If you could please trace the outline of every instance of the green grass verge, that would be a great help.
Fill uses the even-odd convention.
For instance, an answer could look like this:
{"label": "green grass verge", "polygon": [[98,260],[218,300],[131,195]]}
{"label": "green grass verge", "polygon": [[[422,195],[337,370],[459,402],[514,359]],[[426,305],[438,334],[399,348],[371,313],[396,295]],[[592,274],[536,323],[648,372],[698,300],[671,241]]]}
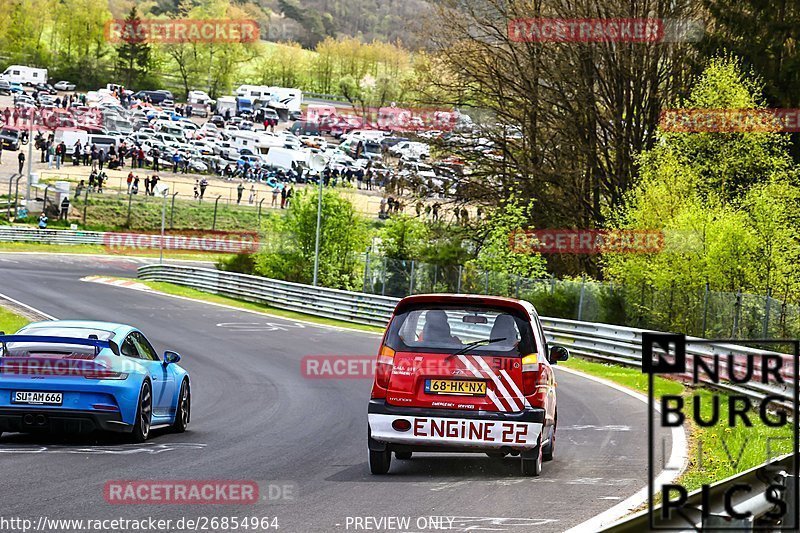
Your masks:
{"label": "green grass verge", "polygon": [[[746,427],[740,422],[734,427],[727,427],[728,409],[728,394],[719,394],[719,419],[723,422],[707,428],[688,423],[689,449],[689,463],[679,482],[689,490],[694,490],[704,484],[723,479],[758,465],[767,460],[765,453],[768,441],[772,457],[791,452],[793,435],[791,423],[776,428],[764,424],[755,410],[748,414],[753,427]],[[573,357],[564,366],[612,381],[639,392],[647,393],[648,377],[638,369],[606,364]],[[713,396],[708,390],[657,377],[655,383],[655,395],[660,398],[664,394],[684,396],[684,413],[691,412],[692,398],[697,395],[700,399],[702,420],[710,420],[713,408],[711,400]]]}
{"label": "green grass verge", "polygon": [[382,333],[385,329],[377,327],[357,324],[280,309],[256,303],[243,301],[223,296],[213,294],[191,288],[164,282],[136,280],[155,290],[168,294],[186,297],[208,302],[224,304],[243,309],[267,313],[289,319],[301,320],[326,325],[342,327],[364,331]]}
{"label": "green grass verge", "polygon": [[0,330],[9,334],[15,332],[30,322],[27,318],[21,316],[3,307],[0,307]]}
{"label": "green grass verge", "polygon": [[[0,247],[0,252],[37,252],[59,254],[57,253],[117,255],[101,245],[66,245],[31,243],[15,243],[1,242]],[[229,254],[195,253],[165,250],[163,257],[173,259],[215,262],[220,259],[229,257]],[[119,256],[154,257],[159,257],[159,250],[126,250]]]}

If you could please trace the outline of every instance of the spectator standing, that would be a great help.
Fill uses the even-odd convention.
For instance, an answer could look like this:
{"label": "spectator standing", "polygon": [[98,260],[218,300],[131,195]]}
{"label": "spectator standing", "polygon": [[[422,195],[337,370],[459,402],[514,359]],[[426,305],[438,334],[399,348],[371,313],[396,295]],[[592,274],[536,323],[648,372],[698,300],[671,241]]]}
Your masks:
{"label": "spectator standing", "polygon": [[272,198],[271,207],[276,207],[277,201],[277,199],[281,191],[281,189],[280,185],[276,183],[272,191]]}
{"label": "spectator standing", "polygon": [[181,157],[176,151],[172,156],[173,169],[173,173],[177,173],[178,171],[178,167],[180,163]]}
{"label": "spectator standing", "polygon": [[75,194],[74,198],[77,200],[80,196],[85,188],[85,180],[80,180],[79,184],[76,187]]}
{"label": "spectator standing", "polygon": [[98,158],[99,170],[102,171],[104,163],[105,163],[106,159],[106,154],[104,150],[100,149],[98,154]]}
{"label": "spectator standing", "polygon": [[151,180],[149,176],[146,176],[144,180],[145,190],[145,195],[149,196],[151,191]]}
{"label": "spectator standing", "polygon": [[60,205],[60,213],[59,220],[67,220],[69,211],[70,203],[68,196],[64,196]]}
{"label": "spectator standing", "polygon": [[38,223],[38,228],[41,229],[46,229],[48,220],[48,218],[43,211],[39,216]]}
{"label": "spectator standing", "polygon": [[82,155],[82,149],[80,141],[76,141],[75,146],[74,144],[73,151],[72,160],[73,166],[79,165]]}
{"label": "spectator standing", "polygon": [[18,155],[18,174],[22,174],[25,162],[25,156],[24,152],[20,151]]}
{"label": "spectator standing", "polygon": [[157,172],[159,171],[159,163],[160,153],[158,149],[154,147],[151,151],[150,153],[153,159],[152,169]]}
{"label": "spectator standing", "polygon": [[193,189],[194,194],[194,198],[197,199],[199,198],[199,180],[196,179]]}
{"label": "spectator standing", "polygon": [[204,199],[204,194],[206,189],[208,185],[208,182],[206,178],[202,178],[200,182],[200,200]]}
{"label": "spectator standing", "polygon": [[48,169],[51,169],[53,164],[55,161],[55,147],[52,141],[48,140],[47,143],[47,151],[46,160]]}
{"label": "spectator standing", "polygon": [[84,144],[82,152],[83,164],[83,166],[88,166],[90,161],[91,149],[89,144],[88,141]]}
{"label": "spectator standing", "polygon": [[99,157],[98,151],[96,145],[92,144],[90,151],[91,161],[91,168],[94,172],[97,168],[98,157]]}
{"label": "spectator standing", "polygon": [[131,189],[131,194],[136,195],[138,194],[139,184],[140,178],[137,176],[135,176],[133,181],[133,185]]}
{"label": "spectator standing", "polygon": [[291,186],[288,191],[286,197],[286,206],[289,207],[291,200],[294,195],[294,190],[293,186]]}
{"label": "spectator standing", "polygon": [[160,179],[158,175],[154,175],[151,179],[151,183],[150,188],[151,192],[151,196],[154,196],[156,191],[156,187]]}
{"label": "spectator standing", "polygon": [[136,155],[138,162],[138,168],[143,169],[145,156],[144,151],[140,146],[137,151]]}
{"label": "spectator standing", "polygon": [[287,190],[285,186],[281,189],[280,196],[281,196],[280,209],[284,209],[286,205],[287,194]]}
{"label": "spectator standing", "polygon": [[101,171],[98,176],[97,179],[97,183],[98,193],[103,193],[103,184],[107,178],[107,174],[106,173]]}
{"label": "spectator standing", "polygon": [[131,193],[131,189],[134,177],[134,176],[131,170],[128,175],[126,180],[127,186],[127,191],[129,195]]}
{"label": "spectator standing", "polygon": [[240,204],[243,194],[245,188],[244,183],[240,182],[237,188],[237,204]]}
{"label": "spectator standing", "polygon": [[249,197],[249,204],[253,204],[255,200],[256,192],[253,184],[251,187]]}

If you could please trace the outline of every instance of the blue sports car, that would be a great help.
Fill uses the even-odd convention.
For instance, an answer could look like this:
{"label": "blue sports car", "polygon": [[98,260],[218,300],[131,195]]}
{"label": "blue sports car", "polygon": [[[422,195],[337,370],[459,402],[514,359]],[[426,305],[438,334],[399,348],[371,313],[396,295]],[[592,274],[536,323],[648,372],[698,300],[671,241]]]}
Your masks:
{"label": "blue sports car", "polygon": [[134,442],[144,442],[154,427],[170,427],[176,432],[184,432],[190,420],[191,398],[190,378],[186,370],[179,366],[180,354],[166,350],[162,360],[144,335],[134,327],[115,323],[84,321],[48,321],[29,324],[13,335],[0,334],[0,432],[32,432],[42,430],[73,432],[108,431],[128,433]]}

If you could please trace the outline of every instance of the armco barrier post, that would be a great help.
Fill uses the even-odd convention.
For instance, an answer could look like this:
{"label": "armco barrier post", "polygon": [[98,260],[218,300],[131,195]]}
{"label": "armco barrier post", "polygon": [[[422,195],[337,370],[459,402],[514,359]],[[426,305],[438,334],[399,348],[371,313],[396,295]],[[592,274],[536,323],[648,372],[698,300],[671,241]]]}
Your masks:
{"label": "armco barrier post", "polygon": [[18,193],[19,185],[19,181],[25,176],[21,175],[16,179],[15,187],[15,191],[14,210],[14,216],[15,220],[18,214],[18,205],[19,191]]}
{"label": "armco barrier post", "polygon": [[740,315],[742,302],[742,294],[740,289],[736,294],[735,304],[733,325],[732,329],[731,338],[736,338],[737,333],[739,328]]}
{"label": "armco barrier post", "polygon": [[257,222],[257,226],[259,233],[261,230],[261,221],[262,205],[264,201],[267,198],[262,198],[259,202],[258,207]]}

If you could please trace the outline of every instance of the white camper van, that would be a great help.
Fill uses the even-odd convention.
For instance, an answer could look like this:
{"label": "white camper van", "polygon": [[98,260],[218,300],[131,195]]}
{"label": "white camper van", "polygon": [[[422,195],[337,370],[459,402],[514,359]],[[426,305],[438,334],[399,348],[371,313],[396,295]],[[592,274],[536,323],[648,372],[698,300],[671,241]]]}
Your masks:
{"label": "white camper van", "polygon": [[48,79],[48,73],[47,69],[41,68],[37,68],[19,65],[11,65],[0,75],[0,79],[11,82],[16,82],[27,85],[34,85],[40,83],[47,83]]}

